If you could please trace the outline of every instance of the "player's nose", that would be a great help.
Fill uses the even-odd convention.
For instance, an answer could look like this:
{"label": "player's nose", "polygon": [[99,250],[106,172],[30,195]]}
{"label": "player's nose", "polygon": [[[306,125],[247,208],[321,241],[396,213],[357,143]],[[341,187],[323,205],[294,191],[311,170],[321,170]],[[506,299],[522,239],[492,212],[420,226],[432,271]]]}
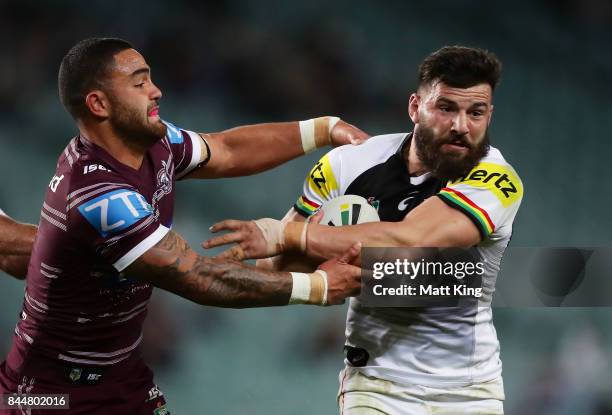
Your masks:
{"label": "player's nose", "polygon": [[150,98],[153,100],[157,100],[161,99],[162,95],[163,95],[161,91],[156,85],[152,83],[152,88],[150,94]]}
{"label": "player's nose", "polygon": [[468,129],[467,114],[462,111],[458,111],[453,119],[452,130],[455,134],[460,135],[464,135],[468,133]]}

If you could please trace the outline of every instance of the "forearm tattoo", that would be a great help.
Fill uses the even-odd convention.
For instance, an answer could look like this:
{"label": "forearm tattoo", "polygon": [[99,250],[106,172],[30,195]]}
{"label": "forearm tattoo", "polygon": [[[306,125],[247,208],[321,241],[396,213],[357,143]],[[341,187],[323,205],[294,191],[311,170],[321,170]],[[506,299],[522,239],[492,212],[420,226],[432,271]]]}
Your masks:
{"label": "forearm tattoo", "polygon": [[128,274],[149,281],[154,285],[182,296],[200,304],[224,307],[242,308],[284,305],[288,303],[292,287],[292,279],[288,273],[266,271],[231,260],[218,260],[197,255],[179,235],[170,231],[156,246],[152,248],[127,269]]}

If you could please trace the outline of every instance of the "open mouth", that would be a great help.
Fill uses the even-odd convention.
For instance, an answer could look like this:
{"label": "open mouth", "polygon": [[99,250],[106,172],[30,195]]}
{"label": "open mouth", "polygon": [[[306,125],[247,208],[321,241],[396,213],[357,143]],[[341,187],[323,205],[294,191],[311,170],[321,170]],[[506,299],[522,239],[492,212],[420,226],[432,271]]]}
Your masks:
{"label": "open mouth", "polygon": [[159,107],[157,106],[148,111],[148,116],[151,117],[157,117],[159,113]]}
{"label": "open mouth", "polygon": [[458,139],[456,139],[444,144],[443,147],[445,147],[457,150],[458,149],[462,149],[469,150],[470,148],[469,144],[468,144],[462,140]]}

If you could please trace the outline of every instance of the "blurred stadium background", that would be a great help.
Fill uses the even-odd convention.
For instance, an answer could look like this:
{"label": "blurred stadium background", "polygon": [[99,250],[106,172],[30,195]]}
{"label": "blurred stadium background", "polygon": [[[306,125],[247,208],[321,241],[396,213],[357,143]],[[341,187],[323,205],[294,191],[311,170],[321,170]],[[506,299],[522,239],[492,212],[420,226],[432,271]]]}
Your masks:
{"label": "blurred stadium background", "polygon": [[[209,132],[247,123],[301,119],[323,114],[336,114],[374,134],[406,131],[411,128],[406,113],[407,99],[415,84],[416,66],[426,54],[446,44],[464,44],[492,49],[504,62],[503,81],[496,94],[491,138],[522,176],[527,192],[514,229],[513,246],[610,246],[611,171],[610,167],[612,116],[610,101],[612,3],[606,0],[470,1],[333,1],[313,0],[306,2],[228,0],[212,2],[181,0],[171,2],[87,1],[66,0],[56,1],[0,1],[0,207],[15,218],[35,223],[59,153],[76,129],[57,99],[56,78],[60,58],[77,40],[94,35],[120,36],[133,42],[152,65],[154,80],[163,91],[161,117],[185,128]],[[148,319],[146,354],[174,414],[335,414],[336,375],[342,364],[344,307],[322,309],[307,307],[254,310],[225,310],[201,307],[158,291]],[[502,349],[508,414],[570,415],[612,414],[610,363],[612,356],[612,310],[601,308],[498,308],[494,312]],[[280,217],[299,194],[307,169],[322,154],[318,152],[262,175],[241,179],[181,183],[178,187],[175,227],[196,247],[209,236],[207,227],[221,218]],[[5,356],[22,301],[23,283],[2,276],[0,280],[0,355]]]}

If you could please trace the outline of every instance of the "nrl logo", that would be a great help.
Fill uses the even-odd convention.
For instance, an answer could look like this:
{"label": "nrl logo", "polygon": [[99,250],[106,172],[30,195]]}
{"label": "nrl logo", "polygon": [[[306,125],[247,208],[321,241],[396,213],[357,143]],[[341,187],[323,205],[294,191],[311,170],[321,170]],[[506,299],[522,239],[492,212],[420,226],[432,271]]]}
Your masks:
{"label": "nrl logo", "polygon": [[373,196],[367,198],[367,202],[372,206],[378,211],[380,205],[380,201],[378,200]]}
{"label": "nrl logo", "polygon": [[74,369],[71,369],[69,376],[70,379],[74,382],[78,381],[80,378],[82,373],[82,369],[76,368],[72,368]]}

